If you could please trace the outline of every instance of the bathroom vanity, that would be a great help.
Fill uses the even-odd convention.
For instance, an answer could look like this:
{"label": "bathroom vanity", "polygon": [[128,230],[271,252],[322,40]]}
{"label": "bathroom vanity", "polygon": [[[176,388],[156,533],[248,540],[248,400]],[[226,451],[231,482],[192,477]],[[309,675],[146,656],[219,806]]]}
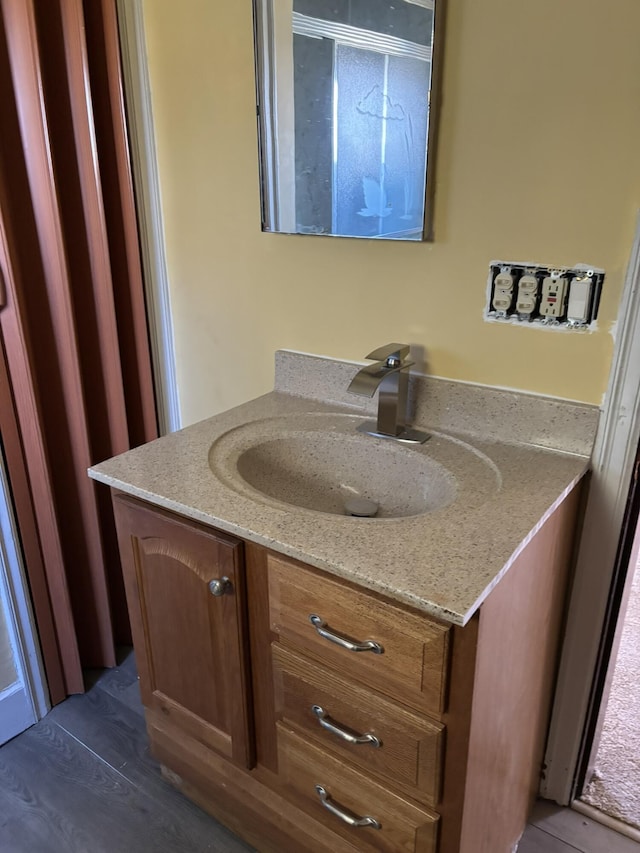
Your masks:
{"label": "bathroom vanity", "polygon": [[[433,380],[414,380],[413,421],[433,434],[421,450],[388,448],[388,442],[352,432],[372,405],[342,396],[358,365],[283,352],[278,354],[275,392],[94,467],[90,475],[111,486],[143,701],[152,749],[169,781],[260,851],[468,853],[511,853],[522,833],[539,782],[579,497],[598,412],[592,407]],[[382,518],[353,518],[338,514],[313,487],[337,458],[344,474],[334,492],[365,474],[370,451],[372,479],[378,471]],[[419,476],[411,483],[409,469],[394,484],[393,473],[410,453]],[[435,487],[421,489],[427,508],[410,503],[431,476]]]}

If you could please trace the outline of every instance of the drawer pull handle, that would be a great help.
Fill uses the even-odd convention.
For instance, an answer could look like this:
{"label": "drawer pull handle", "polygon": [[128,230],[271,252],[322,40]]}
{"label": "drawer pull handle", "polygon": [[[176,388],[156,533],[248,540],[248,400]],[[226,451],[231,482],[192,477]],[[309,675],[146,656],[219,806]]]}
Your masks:
{"label": "drawer pull handle", "polygon": [[383,647],[377,642],[370,640],[362,642],[356,642],[342,635],[331,630],[323,620],[318,615],[310,615],[309,620],[314,626],[318,634],[329,641],[334,643],[345,649],[355,652],[359,652],[370,651],[376,654],[382,654],[384,651]]}
{"label": "drawer pull handle", "polygon": [[370,816],[358,817],[348,810],[333,802],[325,788],[320,785],[316,785],[315,789],[321,801],[322,806],[351,827],[370,827],[376,829],[381,829],[381,825],[377,820]]}
{"label": "drawer pull handle", "polygon": [[353,745],[370,744],[376,748],[381,746],[381,742],[376,736],[369,732],[359,735],[355,734],[344,728],[329,717],[322,707],[316,705],[312,705],[311,709],[314,715],[316,716],[321,727],[342,739]]}

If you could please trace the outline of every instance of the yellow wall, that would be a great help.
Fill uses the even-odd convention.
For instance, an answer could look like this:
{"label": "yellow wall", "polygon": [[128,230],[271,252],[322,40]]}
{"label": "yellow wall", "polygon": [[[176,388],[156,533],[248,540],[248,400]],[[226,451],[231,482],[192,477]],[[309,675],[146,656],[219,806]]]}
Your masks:
{"label": "yellow wall", "polygon": [[[179,390],[185,425],[271,388],[273,352],[282,347],[359,360],[373,347],[394,339],[426,347],[431,374],[600,403],[607,381],[613,344],[610,329],[616,315],[640,201],[640,4],[635,0],[537,0],[532,4],[510,0],[448,0],[448,12],[434,244],[410,244],[265,234],[260,232],[251,8],[251,0],[143,0],[176,343]],[[572,334],[485,323],[483,317],[488,262],[495,258],[563,265],[585,262],[607,270],[597,333]]]}

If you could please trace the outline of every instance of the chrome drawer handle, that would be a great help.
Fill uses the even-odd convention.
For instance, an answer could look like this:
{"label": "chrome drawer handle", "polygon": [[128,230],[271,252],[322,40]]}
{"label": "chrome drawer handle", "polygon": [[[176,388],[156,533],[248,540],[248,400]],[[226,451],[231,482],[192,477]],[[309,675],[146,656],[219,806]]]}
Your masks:
{"label": "chrome drawer handle", "polygon": [[370,744],[376,748],[381,746],[381,742],[376,736],[369,732],[359,735],[353,733],[331,719],[321,706],[316,705],[312,705],[311,709],[313,713],[317,718],[320,725],[326,730],[353,745]]}
{"label": "chrome drawer handle", "polygon": [[370,827],[376,829],[381,829],[381,824],[374,818],[370,816],[359,817],[335,803],[331,801],[330,797],[325,788],[320,785],[316,785],[315,789],[321,801],[322,806],[351,827]]}
{"label": "chrome drawer handle", "polygon": [[355,642],[348,638],[331,630],[323,620],[318,615],[310,615],[309,620],[314,626],[318,634],[329,641],[334,643],[345,649],[355,652],[359,652],[370,651],[376,654],[382,654],[384,651],[383,647],[377,642],[370,640],[362,642]]}

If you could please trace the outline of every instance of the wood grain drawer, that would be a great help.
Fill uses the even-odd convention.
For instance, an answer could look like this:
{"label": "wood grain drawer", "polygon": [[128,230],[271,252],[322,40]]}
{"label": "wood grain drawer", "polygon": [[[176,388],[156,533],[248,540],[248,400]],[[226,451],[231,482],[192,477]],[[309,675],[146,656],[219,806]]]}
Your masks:
{"label": "wood grain drawer", "polygon": [[[330,666],[361,681],[379,691],[419,709],[439,714],[444,712],[448,663],[449,628],[423,615],[381,600],[376,596],[269,553],[268,560],[270,625],[272,631],[296,645],[300,645]],[[374,641],[379,646],[379,653],[370,650],[357,652],[348,650],[322,636],[310,619],[317,616],[326,630],[358,642]]]}
{"label": "wood grain drawer", "polygon": [[[439,816],[396,795],[307,742],[281,724],[278,724],[278,754],[280,777],[289,788],[299,806],[362,851],[382,853],[436,853]],[[355,819],[372,818],[379,826],[350,826],[338,815],[322,804],[319,786],[330,807]]]}
{"label": "wood grain drawer", "polygon": [[[377,694],[356,685],[317,664],[310,665],[309,660],[276,643],[273,647],[275,714],[289,727],[294,727],[344,760],[368,773],[376,774],[384,784],[405,786],[410,796],[428,805],[437,805],[440,792],[444,728],[441,723],[422,718]],[[378,742],[350,743],[341,737],[335,726],[351,733],[371,733]],[[319,719],[320,708],[324,713],[324,728]]]}

